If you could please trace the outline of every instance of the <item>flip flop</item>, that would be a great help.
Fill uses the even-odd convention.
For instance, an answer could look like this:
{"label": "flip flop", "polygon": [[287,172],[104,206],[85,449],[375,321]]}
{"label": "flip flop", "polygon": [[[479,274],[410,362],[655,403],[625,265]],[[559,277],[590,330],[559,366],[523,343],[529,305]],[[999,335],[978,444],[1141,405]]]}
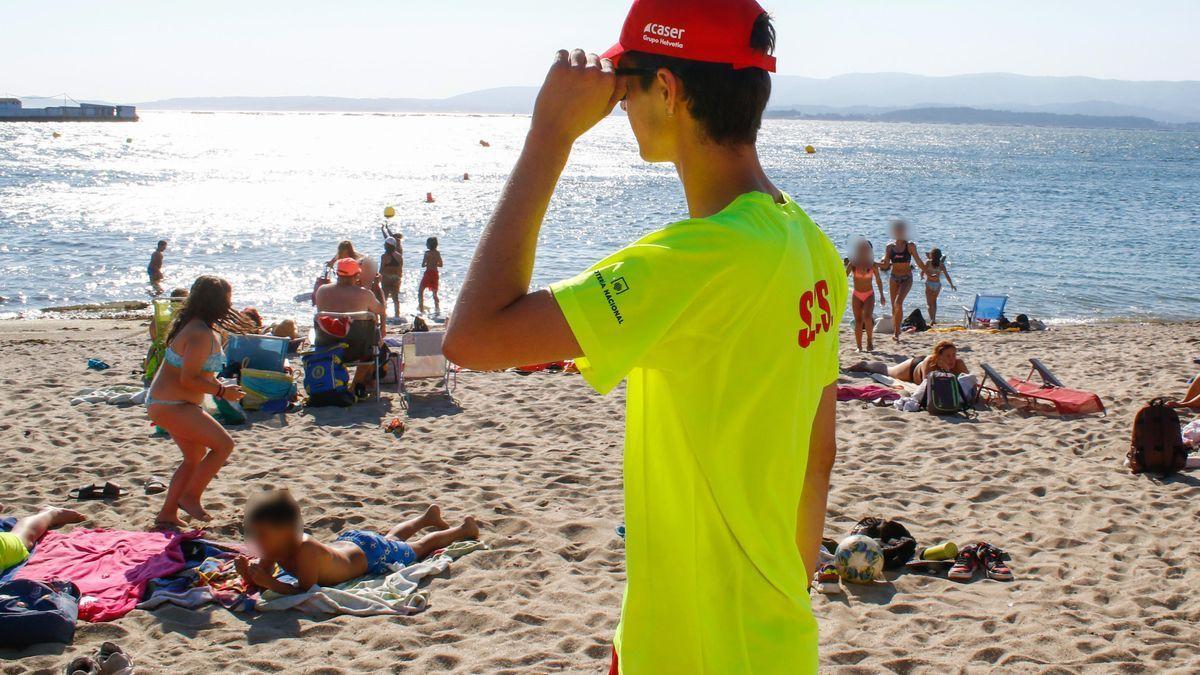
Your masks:
{"label": "flip flop", "polygon": [[95,675],[99,673],[99,667],[90,656],[79,656],[71,660],[64,669],[65,675]]}
{"label": "flip flop", "polygon": [[103,484],[93,484],[76,488],[68,492],[68,496],[72,497],[79,501],[90,500],[97,500],[116,499],[129,493],[112,482],[107,482]]}
{"label": "flip flop", "polygon": [[95,656],[94,662],[99,666],[98,674],[103,675],[131,675],[133,671],[132,659],[120,646],[112,642],[107,641],[102,643]]}
{"label": "flip flop", "polygon": [[167,485],[160,479],[156,477],[151,477],[145,482],[144,486],[145,494],[150,495],[159,494],[167,490]]}

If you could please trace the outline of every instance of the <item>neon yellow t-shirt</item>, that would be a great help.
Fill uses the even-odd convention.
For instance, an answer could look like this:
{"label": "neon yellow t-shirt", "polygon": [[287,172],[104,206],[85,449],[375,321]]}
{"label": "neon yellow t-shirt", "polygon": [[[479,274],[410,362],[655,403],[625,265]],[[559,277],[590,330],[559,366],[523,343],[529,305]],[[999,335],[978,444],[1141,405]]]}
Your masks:
{"label": "neon yellow t-shirt", "polygon": [[622,673],[799,673],[817,670],[817,629],[807,594],[809,579],[796,546],[797,511],[806,469],[811,428],[823,388],[837,379],[838,329],[847,293],[844,269],[835,246],[788,196],[781,205],[766,193],[744,193],[713,217],[676,222],[609,256],[581,275],[550,286],[584,354],[576,362],[587,381],[603,394],[628,378],[624,471],[627,587],[615,641]]}

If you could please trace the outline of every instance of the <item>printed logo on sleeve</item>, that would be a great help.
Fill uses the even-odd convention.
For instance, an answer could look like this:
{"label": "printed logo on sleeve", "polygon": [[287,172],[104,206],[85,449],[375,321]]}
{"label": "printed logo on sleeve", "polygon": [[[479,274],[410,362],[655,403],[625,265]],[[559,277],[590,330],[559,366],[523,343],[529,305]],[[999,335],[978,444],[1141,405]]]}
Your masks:
{"label": "printed logo on sleeve", "polygon": [[614,293],[617,294],[623,293],[629,289],[628,285],[625,281],[623,277],[619,277],[611,282],[606,281],[601,271],[596,269],[594,276],[598,283],[608,305],[618,325],[622,325],[624,320],[614,297]]}
{"label": "printed logo on sleeve", "polygon": [[805,292],[801,297],[799,303],[799,313],[802,326],[798,334],[798,343],[801,348],[807,348],[814,342],[821,333],[826,332],[830,329],[833,319],[832,309],[829,300],[829,287],[826,280],[820,280],[815,285],[813,289]]}

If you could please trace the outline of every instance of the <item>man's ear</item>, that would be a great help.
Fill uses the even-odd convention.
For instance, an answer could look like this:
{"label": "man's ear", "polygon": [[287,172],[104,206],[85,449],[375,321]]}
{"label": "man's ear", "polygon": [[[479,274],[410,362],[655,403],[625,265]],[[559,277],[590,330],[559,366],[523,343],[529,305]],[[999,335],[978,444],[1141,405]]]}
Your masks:
{"label": "man's ear", "polygon": [[660,68],[657,72],[656,86],[657,92],[661,97],[664,107],[665,117],[673,117],[677,108],[682,102],[682,83],[676,74],[665,68]]}

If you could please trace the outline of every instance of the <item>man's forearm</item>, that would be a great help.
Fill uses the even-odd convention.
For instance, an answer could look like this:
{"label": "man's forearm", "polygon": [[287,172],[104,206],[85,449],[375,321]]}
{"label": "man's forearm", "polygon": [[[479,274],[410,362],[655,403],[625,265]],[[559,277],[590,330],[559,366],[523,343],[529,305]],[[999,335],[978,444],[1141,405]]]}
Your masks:
{"label": "man's forearm", "polygon": [[485,325],[490,317],[522,297],[528,292],[535,256],[538,234],[550,200],[570,152],[570,143],[564,139],[543,138],[531,132],[520,156],[503,190],[498,204],[482,235],[450,322],[454,328],[470,334],[476,326]]}

